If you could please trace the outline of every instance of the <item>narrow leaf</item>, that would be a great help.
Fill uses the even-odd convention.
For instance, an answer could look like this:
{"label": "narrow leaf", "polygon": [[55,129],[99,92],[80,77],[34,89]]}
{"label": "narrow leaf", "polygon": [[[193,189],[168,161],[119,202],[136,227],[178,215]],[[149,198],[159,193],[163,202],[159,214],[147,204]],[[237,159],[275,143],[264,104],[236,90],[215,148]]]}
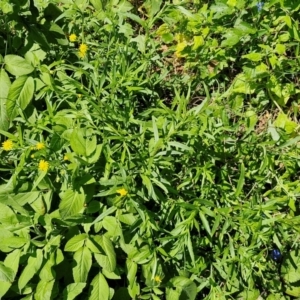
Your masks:
{"label": "narrow leaf", "polygon": [[235,194],[235,196],[238,196],[241,192],[243,188],[245,176],[245,168],[243,163],[241,163],[240,172],[240,176],[238,182],[237,188]]}
{"label": "narrow leaf", "polygon": [[5,71],[4,69],[0,69],[0,117],[0,129],[6,131],[9,127],[9,121],[7,113],[6,104],[9,91],[11,84],[11,83],[10,79],[8,75]]}

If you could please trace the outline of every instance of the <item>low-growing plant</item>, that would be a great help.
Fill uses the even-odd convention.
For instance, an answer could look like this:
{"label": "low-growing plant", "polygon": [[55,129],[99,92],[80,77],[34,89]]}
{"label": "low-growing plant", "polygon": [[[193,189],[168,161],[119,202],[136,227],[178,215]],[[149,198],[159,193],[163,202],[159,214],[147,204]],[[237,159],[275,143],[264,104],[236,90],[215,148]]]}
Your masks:
{"label": "low-growing plant", "polygon": [[259,4],[240,0],[215,2],[146,0],[142,1],[109,0],[21,1],[0,0],[1,27],[0,62],[0,133],[1,137],[0,168],[0,299],[115,299],[208,299],[289,299],[300,296],[298,247],[299,217],[299,188],[298,83],[295,77],[298,61],[297,26],[296,15],[300,5],[276,1]]}

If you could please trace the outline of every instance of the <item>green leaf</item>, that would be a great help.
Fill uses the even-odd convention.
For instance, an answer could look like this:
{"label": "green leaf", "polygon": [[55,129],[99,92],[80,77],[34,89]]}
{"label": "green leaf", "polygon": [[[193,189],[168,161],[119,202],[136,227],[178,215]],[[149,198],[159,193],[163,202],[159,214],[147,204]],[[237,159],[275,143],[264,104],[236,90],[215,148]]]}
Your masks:
{"label": "green leaf", "polygon": [[0,247],[1,249],[1,246],[5,246],[9,248],[9,251],[5,251],[2,247],[2,251],[5,252],[9,252],[16,248],[20,248],[24,246],[24,244],[28,242],[29,241],[25,238],[24,237],[12,236],[13,237],[8,237],[1,240],[1,244],[2,244]]}
{"label": "green leaf", "polygon": [[257,33],[256,32],[257,30],[248,23],[243,21],[236,23],[234,27],[234,28],[238,30],[244,35],[251,34]]}
{"label": "green leaf", "polygon": [[235,7],[236,5],[237,0],[228,0],[227,3],[227,5],[231,7]]}
{"label": "green leaf", "polygon": [[205,216],[205,214],[201,211],[200,210],[199,214],[203,225],[205,229],[209,235],[210,237],[211,235],[211,231],[208,220],[207,219]]}
{"label": "green leaf", "polygon": [[112,216],[107,216],[103,219],[102,223],[104,228],[108,231],[108,235],[111,236],[120,236],[122,235],[122,231],[120,227],[120,225],[116,218]]}
{"label": "green leaf", "polygon": [[238,196],[241,192],[243,188],[245,177],[245,168],[243,163],[241,163],[240,170],[240,174],[237,186],[235,193],[235,196]]}
{"label": "green leaf", "polygon": [[6,266],[1,262],[0,263],[0,282],[13,282],[15,276],[15,272],[11,268]]}
{"label": "green leaf", "polygon": [[300,297],[300,260],[298,251],[292,250],[285,256],[281,265],[281,273],[283,277],[285,283],[286,283],[284,287],[285,289],[285,293],[294,297]]}
{"label": "green leaf", "polygon": [[42,264],[43,260],[43,254],[42,250],[38,249],[37,248],[35,255],[37,256],[30,256],[24,269],[19,278],[18,283],[19,290],[21,290],[24,288],[34,275],[36,275]]}
{"label": "green leaf", "polygon": [[34,299],[37,300],[48,300],[52,299],[52,290],[55,282],[54,278],[53,280],[49,281],[40,280],[37,285],[35,294],[34,295]]}
{"label": "green leaf", "polygon": [[245,74],[241,73],[235,77],[234,82],[232,86],[233,90],[233,92],[238,93],[249,94],[253,93],[255,89],[254,85],[250,82],[249,81]]}
{"label": "green leaf", "polygon": [[132,42],[136,42],[137,43],[137,47],[141,53],[145,53],[146,49],[146,36],[144,35],[139,35],[136,37],[131,39]]}
{"label": "green leaf", "polygon": [[63,219],[65,219],[69,217],[77,214],[81,212],[84,208],[85,196],[82,188],[81,187],[79,191],[71,190],[67,190],[64,192],[60,194],[60,198],[62,199],[59,205],[59,211],[62,218]]}
{"label": "green leaf", "polygon": [[281,54],[285,54],[286,50],[286,49],[285,45],[281,44],[276,44],[275,50],[278,54],[283,55]]}
{"label": "green leaf", "polygon": [[0,202],[0,223],[5,224],[15,224],[19,222],[16,215],[10,207]]}
{"label": "green leaf", "polygon": [[127,274],[127,278],[129,282],[130,285],[134,285],[132,284],[134,283],[137,271],[137,264],[130,259],[128,259],[126,260]]}
{"label": "green leaf", "polygon": [[92,155],[96,149],[97,145],[97,139],[93,132],[87,129],[83,128],[75,128],[72,133],[70,141],[71,147],[76,154],[86,156],[86,157]]}
{"label": "green leaf", "polygon": [[286,133],[289,134],[293,133],[298,126],[299,125],[295,122],[289,119],[284,113],[280,112],[277,117],[275,121],[274,120],[274,125],[277,127],[285,129]]}
{"label": "green leaf", "polygon": [[76,252],[74,251],[76,251],[83,246],[87,237],[87,234],[80,234],[73,237],[69,240],[65,246],[64,251]]}
{"label": "green leaf", "polygon": [[245,58],[255,62],[260,61],[262,59],[263,55],[259,53],[251,52],[253,53],[246,54],[248,55],[243,55],[242,58]]}
{"label": "green leaf", "polygon": [[8,95],[7,104],[7,114],[11,121],[12,120],[18,115],[18,110],[19,108],[23,110],[26,108],[31,101],[34,93],[34,80],[32,77],[22,76],[20,77],[19,77],[14,81],[10,87]]}
{"label": "green leaf", "polygon": [[152,19],[159,11],[162,3],[162,0],[153,0],[149,1],[144,1],[144,4],[143,4],[147,12],[148,17]]}
{"label": "green leaf", "polygon": [[[7,255],[4,261],[4,265],[9,268],[13,270],[13,271],[16,276],[19,266],[20,255],[21,251],[18,249],[15,250]],[[0,298],[4,296],[10,288],[12,284],[12,282],[1,282],[0,287]]]}
{"label": "green leaf", "polygon": [[188,300],[192,300],[196,299],[197,291],[197,287],[195,283],[191,280],[189,278],[181,277],[183,276],[179,276],[171,279],[170,282],[175,288],[178,287],[182,290],[180,298]]}
{"label": "green leaf", "polygon": [[90,251],[87,247],[83,247],[81,248],[75,252],[74,257],[76,264],[73,268],[73,273],[74,281],[77,283],[86,282],[87,280],[88,274],[92,264],[92,256]]}
{"label": "green leaf", "polygon": [[21,253],[21,250],[17,249],[7,255],[4,261],[4,265],[12,269],[15,273],[16,274],[18,270],[19,266],[19,262]]}
{"label": "green leaf", "polygon": [[101,11],[102,9],[102,4],[101,0],[90,0],[91,4],[92,4],[96,11]]}
{"label": "green leaf", "polygon": [[7,71],[13,75],[18,76],[26,75],[32,73],[34,70],[34,68],[23,58],[19,56],[9,54],[11,55],[6,55],[4,58],[5,68]]}
{"label": "green leaf", "polygon": [[101,247],[106,255],[99,254],[95,253],[95,257],[100,266],[110,272],[114,271],[116,267],[116,256],[113,245],[111,241],[108,237],[104,236],[98,236],[93,238],[93,241]]}
{"label": "green leaf", "polygon": [[100,300],[98,299],[105,300],[109,300],[110,298],[110,294],[109,287],[105,278],[102,274],[103,273],[98,273],[93,279],[91,283],[91,290],[89,300]]}
{"label": "green leaf", "polygon": [[231,29],[233,30],[228,30],[226,34],[224,36],[225,39],[222,41],[221,46],[222,47],[231,47],[239,43],[241,36],[240,32],[237,30]]}
{"label": "green leaf", "polygon": [[6,104],[9,91],[11,84],[11,83],[10,79],[8,75],[5,71],[4,69],[0,69],[0,117],[0,129],[6,131],[9,127],[9,119],[7,113]]}
{"label": "green leaf", "polygon": [[77,154],[81,155],[86,156],[86,142],[84,136],[85,134],[84,129],[80,128],[75,128],[72,133],[71,135],[70,144],[73,151]]}
{"label": "green leaf", "polygon": [[56,263],[55,258],[55,254],[53,251],[50,256],[46,262],[43,266],[40,271],[39,276],[42,281],[51,281],[55,279],[54,272],[53,274],[52,268],[55,264]]}
{"label": "green leaf", "polygon": [[93,222],[92,224],[95,224],[99,222],[104,219],[104,217],[111,214],[117,210],[117,208],[113,206],[109,208],[98,216]]}
{"label": "green leaf", "polygon": [[85,288],[86,284],[87,283],[74,283],[67,285],[63,292],[63,300],[72,300],[76,298],[77,296],[81,294],[83,289]]}
{"label": "green leaf", "polygon": [[210,9],[213,14],[213,18],[216,19],[222,18],[223,16],[231,14],[233,12],[233,8],[228,6],[225,3],[219,2],[215,5],[211,5]]}

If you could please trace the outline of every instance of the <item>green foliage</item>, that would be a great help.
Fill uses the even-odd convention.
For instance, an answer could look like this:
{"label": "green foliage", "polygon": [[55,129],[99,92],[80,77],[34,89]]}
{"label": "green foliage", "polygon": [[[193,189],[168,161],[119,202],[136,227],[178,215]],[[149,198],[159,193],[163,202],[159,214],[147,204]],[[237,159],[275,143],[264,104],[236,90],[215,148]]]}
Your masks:
{"label": "green foliage", "polygon": [[[207,299],[290,299],[300,297],[298,252],[299,226],[299,113],[298,98],[299,40],[297,19],[300,7],[297,1],[272,1],[261,3],[243,0],[189,1],[59,0],[0,0],[0,191],[0,299],[92,299],[154,299],[180,300]],[[282,259],[272,259],[272,249],[279,249]]]}

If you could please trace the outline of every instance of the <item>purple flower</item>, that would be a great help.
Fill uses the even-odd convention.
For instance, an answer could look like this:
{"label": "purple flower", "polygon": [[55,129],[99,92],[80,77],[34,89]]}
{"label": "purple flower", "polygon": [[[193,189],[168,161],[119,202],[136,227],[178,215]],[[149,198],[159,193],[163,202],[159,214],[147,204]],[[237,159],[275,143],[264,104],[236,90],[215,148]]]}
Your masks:
{"label": "purple flower", "polygon": [[271,256],[272,260],[274,260],[276,262],[280,261],[282,257],[281,252],[277,249],[273,249],[271,252]]}
{"label": "purple flower", "polygon": [[264,2],[258,2],[257,5],[258,12],[260,12],[261,11],[264,4]]}

